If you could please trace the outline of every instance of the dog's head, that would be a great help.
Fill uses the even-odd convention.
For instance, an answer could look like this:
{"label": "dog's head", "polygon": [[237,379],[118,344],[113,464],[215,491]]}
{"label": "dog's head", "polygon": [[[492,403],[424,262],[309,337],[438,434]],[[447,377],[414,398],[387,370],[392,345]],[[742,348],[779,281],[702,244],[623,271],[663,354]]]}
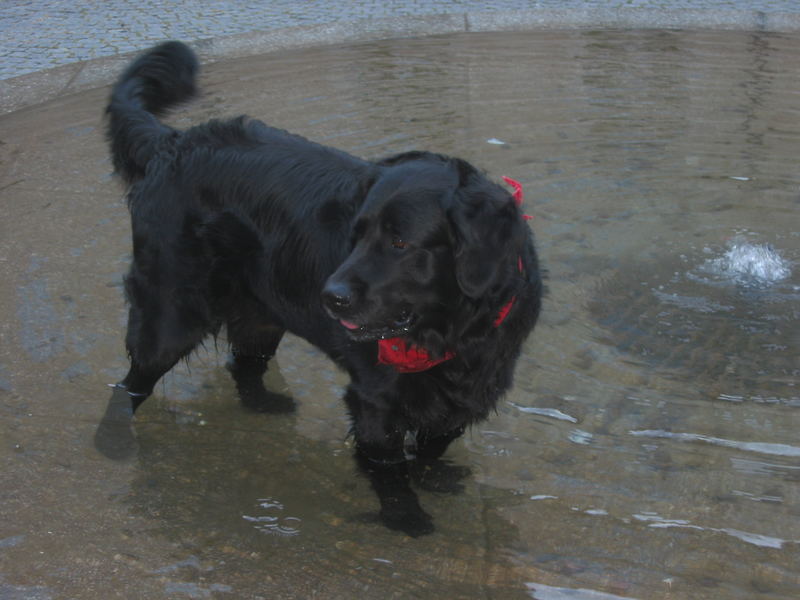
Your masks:
{"label": "dog's head", "polygon": [[[515,202],[506,190],[490,181],[465,161],[425,153],[412,153],[381,162],[382,170],[353,221],[351,253],[328,279],[323,289],[323,301],[328,313],[345,327],[351,338],[362,341],[408,335],[418,338],[429,347],[443,347],[442,335],[452,314],[465,299],[477,304],[488,295],[501,293],[506,279],[514,276],[527,231]],[[435,332],[441,343],[425,338],[425,332]]]}

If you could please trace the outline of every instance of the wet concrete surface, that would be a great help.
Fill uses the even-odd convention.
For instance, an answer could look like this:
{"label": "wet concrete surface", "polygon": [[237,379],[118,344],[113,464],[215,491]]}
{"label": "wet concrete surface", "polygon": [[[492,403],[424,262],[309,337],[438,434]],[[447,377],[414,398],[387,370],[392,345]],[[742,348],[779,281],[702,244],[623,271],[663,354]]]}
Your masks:
{"label": "wet concrete surface", "polygon": [[322,2],[305,3],[300,8],[295,1],[282,0],[265,3],[181,1],[171,3],[168,11],[161,3],[149,1],[116,0],[99,3],[87,0],[65,2],[9,0],[0,7],[0,114],[109,83],[134,53],[169,38],[193,43],[205,62],[261,54],[272,51],[349,42],[467,32],[622,28],[638,29],[738,30],[751,31],[794,32],[800,30],[800,3],[771,0],[683,0],[666,3],[650,0],[544,0],[533,3],[526,0],[499,0],[489,4],[475,0],[393,0],[389,2],[372,0],[350,0],[334,4]]}
{"label": "wet concrete surface", "polygon": [[[522,181],[544,263],[551,272],[545,313],[518,366],[515,388],[490,421],[475,428],[448,452],[449,470],[433,474],[421,500],[437,522],[437,533],[414,540],[382,528],[368,483],[357,475],[346,440],[347,424],[340,398],[345,380],[316,350],[294,337],[284,341],[268,375],[269,388],[292,397],[299,407],[294,415],[257,415],[240,406],[225,366],[224,344],[213,344],[169,375],[137,415],[135,455],[112,462],[95,450],[92,440],[116,381],[126,373],[121,282],[130,254],[128,219],[120,186],[112,176],[101,127],[106,88],[86,91],[0,116],[0,190],[4,211],[0,234],[0,313],[0,598],[487,598],[788,599],[800,595],[800,484],[798,334],[800,232],[796,226],[800,130],[796,97],[800,40],[794,33],[649,31],[460,34],[299,50],[218,62],[203,70],[201,98],[170,119],[178,127],[243,112],[359,155],[373,157],[419,147],[462,156],[498,177],[504,173]],[[790,271],[771,282],[733,282],[713,270],[735,238],[755,245],[770,244]]]}

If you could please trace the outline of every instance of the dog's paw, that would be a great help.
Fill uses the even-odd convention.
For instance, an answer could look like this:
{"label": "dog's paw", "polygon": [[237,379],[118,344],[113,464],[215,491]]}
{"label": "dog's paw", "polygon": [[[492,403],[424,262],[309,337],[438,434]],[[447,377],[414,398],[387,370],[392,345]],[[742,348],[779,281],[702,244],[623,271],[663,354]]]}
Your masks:
{"label": "dog's paw", "polygon": [[392,498],[383,500],[380,515],[381,521],[387,528],[398,531],[415,538],[433,533],[435,529],[431,516],[422,509],[415,498],[409,499]]}
{"label": "dog's paw", "polygon": [[267,389],[263,382],[263,376],[266,369],[266,359],[257,358],[249,359],[239,357],[235,360],[229,361],[226,367],[232,374],[242,406],[251,412],[274,414],[283,414],[295,412],[296,408],[293,398]]}

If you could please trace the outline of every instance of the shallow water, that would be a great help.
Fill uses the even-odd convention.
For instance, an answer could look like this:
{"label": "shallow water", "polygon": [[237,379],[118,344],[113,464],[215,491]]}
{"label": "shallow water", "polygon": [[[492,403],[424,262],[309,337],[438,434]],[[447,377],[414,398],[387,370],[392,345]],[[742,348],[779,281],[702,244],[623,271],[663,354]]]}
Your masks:
{"label": "shallow water", "polygon": [[515,388],[488,422],[476,427],[449,450],[449,480],[436,482],[460,492],[419,492],[438,529],[428,538],[407,539],[376,524],[376,500],[352,463],[340,397],[345,380],[317,351],[296,338],[286,339],[268,376],[269,385],[298,402],[296,415],[253,415],[237,404],[221,351],[212,344],[168,377],[137,415],[138,454],[125,462],[112,462],[94,451],[92,436],[111,392],[104,386],[125,374],[121,280],[129,258],[128,218],[102,142],[103,89],[0,117],[0,191],[2,195],[0,369],[0,598],[374,598],[785,599],[800,597],[800,325],[800,183],[799,36],[651,31],[460,35],[309,50],[219,63],[203,71],[203,98],[172,119],[181,126],[243,112],[366,157],[421,147],[465,157],[498,178],[504,173],[521,181],[550,280],[543,318],[518,365]]}

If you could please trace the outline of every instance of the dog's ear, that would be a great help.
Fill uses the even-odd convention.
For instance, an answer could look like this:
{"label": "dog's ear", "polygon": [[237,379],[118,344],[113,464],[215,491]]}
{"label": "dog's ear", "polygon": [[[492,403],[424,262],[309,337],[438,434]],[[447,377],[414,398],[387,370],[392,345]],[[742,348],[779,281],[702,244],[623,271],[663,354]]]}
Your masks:
{"label": "dog's ear", "polygon": [[455,277],[462,293],[471,298],[480,298],[506,274],[507,265],[511,263],[511,254],[519,252],[522,221],[519,211],[512,198],[506,191],[474,172],[472,177],[467,176],[466,184],[455,192],[448,214],[454,238]]}

